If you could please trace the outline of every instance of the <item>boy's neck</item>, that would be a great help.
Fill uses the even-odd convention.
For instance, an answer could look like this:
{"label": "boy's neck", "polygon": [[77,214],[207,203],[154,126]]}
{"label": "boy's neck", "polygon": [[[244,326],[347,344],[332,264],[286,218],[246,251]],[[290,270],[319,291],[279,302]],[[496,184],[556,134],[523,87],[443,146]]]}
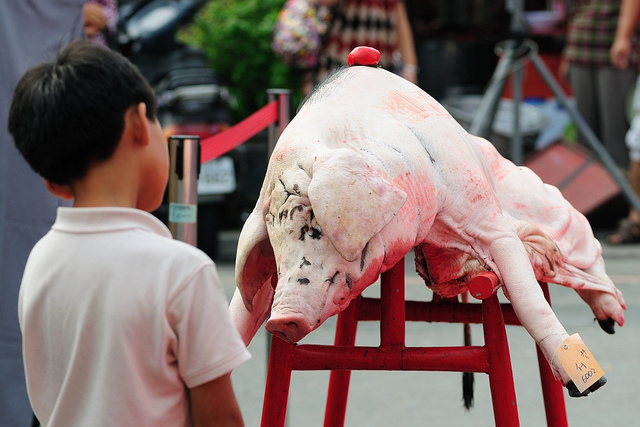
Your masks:
{"label": "boy's neck", "polygon": [[121,144],[116,150],[112,157],[106,161],[91,166],[83,178],[74,182],[71,187],[74,197],[73,207],[122,207],[133,208],[137,207],[139,188],[138,167],[135,162],[137,158],[129,153],[124,153],[126,146]]}
{"label": "boy's neck", "polygon": [[95,183],[84,181],[73,186],[74,198],[73,207],[121,207],[136,208],[136,203],[137,197],[126,189],[126,185],[116,179],[115,181],[98,181]]}

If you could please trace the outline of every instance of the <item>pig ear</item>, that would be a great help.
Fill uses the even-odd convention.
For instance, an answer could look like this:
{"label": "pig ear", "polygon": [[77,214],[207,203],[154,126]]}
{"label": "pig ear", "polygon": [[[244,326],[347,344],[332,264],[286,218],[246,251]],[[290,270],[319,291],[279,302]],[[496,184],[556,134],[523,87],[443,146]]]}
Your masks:
{"label": "pig ear", "polygon": [[379,173],[369,166],[363,157],[347,149],[331,150],[326,156],[319,156],[314,160],[312,168],[312,178],[308,190],[310,203],[324,236],[328,237],[335,248],[347,261],[355,261],[369,240],[379,232],[399,211],[404,204],[407,197],[406,193],[392,185]]}
{"label": "pig ear", "polygon": [[[238,243],[236,259],[236,270],[235,275],[237,287],[249,312],[253,311],[254,298],[263,285],[270,286],[270,277],[276,273],[276,265],[273,251],[268,237],[265,220],[258,205],[248,218],[241,231]],[[261,312],[265,307],[256,307]]]}

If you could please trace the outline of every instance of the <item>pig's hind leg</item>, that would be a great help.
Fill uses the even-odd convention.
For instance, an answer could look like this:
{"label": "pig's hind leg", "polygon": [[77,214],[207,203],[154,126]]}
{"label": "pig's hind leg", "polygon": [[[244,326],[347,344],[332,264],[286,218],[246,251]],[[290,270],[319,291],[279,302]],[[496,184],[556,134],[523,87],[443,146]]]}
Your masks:
{"label": "pig's hind leg", "polygon": [[601,256],[592,266],[585,270],[585,273],[594,277],[601,279],[605,284],[609,285],[605,290],[575,289],[580,296],[590,307],[596,319],[603,330],[610,334],[614,334],[614,323],[618,323],[620,326],[624,326],[624,312],[627,308],[622,294],[613,283],[609,277],[605,272],[604,261]]}
{"label": "pig's hind leg", "polygon": [[[579,268],[572,264],[574,258],[564,256],[554,241],[538,227],[526,221],[515,221],[515,226],[518,236],[524,245],[529,257],[537,279],[542,282],[555,283],[574,288],[584,301],[588,304],[601,327],[609,334],[614,334],[614,324],[618,323],[621,327],[624,323],[624,311],[626,307],[623,296],[605,272],[604,261],[600,255],[589,267]],[[595,241],[593,237],[585,240],[590,243]],[[580,255],[576,260],[581,261]]]}
{"label": "pig's hind leg", "polygon": [[618,323],[621,327],[624,323],[624,316],[623,311],[627,306],[621,305],[618,299],[611,294],[595,290],[583,290],[577,289],[576,291],[580,296],[591,308],[598,323],[603,330],[611,335],[615,333],[614,324]]}
{"label": "pig's hind leg", "polygon": [[578,393],[571,379],[560,363],[556,355],[557,350],[569,335],[561,324],[545,298],[536,278],[523,245],[519,238],[515,235],[500,237],[489,242],[489,249],[491,260],[495,266],[504,287],[505,294],[509,299],[519,320],[535,341],[540,348],[551,367],[555,377],[560,380],[568,388],[570,396],[574,397],[583,396],[603,385],[607,381],[603,378],[590,389],[582,393]]}

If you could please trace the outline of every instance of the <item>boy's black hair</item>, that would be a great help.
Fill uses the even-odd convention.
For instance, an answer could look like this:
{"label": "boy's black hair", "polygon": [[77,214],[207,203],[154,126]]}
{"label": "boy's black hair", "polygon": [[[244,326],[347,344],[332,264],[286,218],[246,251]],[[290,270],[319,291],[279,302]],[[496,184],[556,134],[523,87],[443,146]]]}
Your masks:
{"label": "boy's black hair", "polygon": [[111,158],[123,134],[126,110],[142,102],[146,104],[149,120],[156,120],[156,103],[153,90],[134,65],[121,55],[97,44],[85,41],[76,41],[60,51],[55,59],[35,66],[28,70],[20,80],[15,90],[9,112],[8,130],[13,135],[17,148],[35,172],[52,182],[61,185],[69,185],[74,180],[84,177],[90,166]]}

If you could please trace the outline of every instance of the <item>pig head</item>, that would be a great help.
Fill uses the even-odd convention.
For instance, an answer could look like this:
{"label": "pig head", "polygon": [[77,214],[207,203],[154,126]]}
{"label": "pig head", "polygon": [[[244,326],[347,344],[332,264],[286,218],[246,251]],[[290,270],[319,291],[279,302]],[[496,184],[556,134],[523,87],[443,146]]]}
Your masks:
{"label": "pig head", "polygon": [[[385,255],[384,233],[379,233],[397,214],[405,203],[407,195],[389,182],[360,156],[347,149],[326,149],[300,159],[285,169],[277,171],[277,179],[272,179],[265,191],[263,204],[252,213],[242,231],[250,230],[250,235],[241,235],[238,251],[237,282],[241,287],[239,293],[249,310],[254,311],[256,294],[277,270],[277,282],[269,319],[266,326],[268,331],[290,342],[296,342],[323,323],[326,319],[342,310],[370,284],[375,281],[381,269]],[[250,340],[269,312],[264,310],[265,301],[261,301],[261,305],[247,329],[241,332],[246,342]]]}

